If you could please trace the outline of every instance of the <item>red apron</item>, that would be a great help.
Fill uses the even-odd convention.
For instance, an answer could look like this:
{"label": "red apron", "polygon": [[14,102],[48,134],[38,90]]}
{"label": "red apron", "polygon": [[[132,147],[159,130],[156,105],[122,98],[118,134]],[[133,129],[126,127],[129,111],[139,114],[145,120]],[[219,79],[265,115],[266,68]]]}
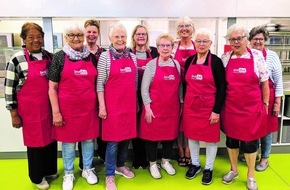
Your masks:
{"label": "red apron", "polygon": [[263,103],[261,90],[258,77],[254,71],[254,64],[252,52],[248,48],[248,52],[252,55],[250,59],[236,58],[238,59],[230,59],[226,68],[226,79],[227,85],[225,105],[222,114],[222,120],[223,130],[226,135],[232,138],[244,141],[250,141],[258,139],[266,135],[267,129],[266,127],[267,123],[267,116],[264,103]]}
{"label": "red apron", "polygon": [[86,140],[93,139],[99,136],[99,132],[100,122],[98,115],[98,105],[95,87],[96,79],[98,72],[91,61],[77,60],[79,61],[70,61],[67,55],[65,55],[65,59],[64,66],[62,71],[61,80],[59,83],[59,87],[58,94],[60,111],[63,117],[65,124],[60,127],[55,127],[56,131],[56,136],[57,140],[63,142],[72,143]]}
{"label": "red apron", "polygon": [[[272,81],[270,77],[269,78],[268,82],[269,86],[270,93],[269,102],[268,110],[267,123],[267,132],[269,133],[278,131],[278,116],[273,115],[273,111],[275,99],[275,85],[273,81]],[[262,51],[265,59],[266,61],[267,53],[265,49],[264,48]]]}
{"label": "red apron", "polygon": [[48,93],[47,67],[50,60],[30,60],[29,54],[27,50],[28,49],[24,49],[25,55],[28,65],[28,70],[27,79],[24,84],[20,90],[17,94],[18,108],[18,113],[22,120],[23,128],[22,126],[23,134],[24,145],[30,147],[43,147],[55,141],[53,135],[52,119],[50,103]]}
{"label": "red apron", "polygon": [[211,56],[209,54],[208,65],[198,64],[192,64],[190,65],[186,74],[185,79],[187,86],[185,97],[183,115],[184,135],[190,139],[201,141],[218,143],[220,139],[220,125],[218,121],[216,124],[211,124],[209,119],[213,109],[215,103],[216,95],[216,88],[212,72],[211,63]]}
{"label": "red apron", "polygon": [[180,47],[180,43],[179,41],[178,46],[175,53],[174,59],[178,61],[180,65],[181,69],[181,73],[183,74],[184,72],[184,68],[186,59],[190,56],[196,53],[195,46],[194,42],[192,40],[192,43],[194,47],[194,49],[179,49]]}
{"label": "red apron", "polygon": [[110,67],[110,73],[107,81],[105,85],[105,101],[107,113],[108,114],[107,119],[102,121],[102,139],[105,141],[109,141],[118,142],[136,137],[136,102],[136,86],[135,82],[136,72],[136,66],[131,58],[122,58],[113,60],[111,53],[109,51],[111,64]]}
{"label": "red apron", "polygon": [[170,66],[166,66],[160,67],[158,64],[159,57],[156,60],[156,70],[155,75],[150,86],[149,93],[150,91],[150,97],[152,101],[150,105],[153,112],[156,117],[152,119],[152,123],[148,124],[145,120],[145,109],[143,105],[141,119],[139,133],[139,137],[143,139],[154,141],[172,140],[176,138],[178,133],[178,127],[180,115],[179,87],[181,80],[181,78],[176,66],[172,67]]}

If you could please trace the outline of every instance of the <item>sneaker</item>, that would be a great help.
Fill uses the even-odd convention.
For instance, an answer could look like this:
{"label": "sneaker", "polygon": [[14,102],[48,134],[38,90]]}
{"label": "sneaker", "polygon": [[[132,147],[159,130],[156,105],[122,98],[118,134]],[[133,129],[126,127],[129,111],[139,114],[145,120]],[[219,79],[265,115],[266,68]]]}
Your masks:
{"label": "sneaker", "polygon": [[267,169],[269,165],[269,162],[267,161],[264,165],[261,161],[257,166],[256,164],[256,171],[263,171]]}
{"label": "sneaker", "polygon": [[117,188],[115,182],[115,177],[113,176],[106,176],[106,190],[117,190]]}
{"label": "sneaker", "polygon": [[65,174],[63,178],[62,189],[65,190],[72,190],[73,188],[74,175],[72,174]]}
{"label": "sneaker", "polygon": [[149,167],[150,173],[152,177],[156,179],[160,179],[161,177],[161,175],[158,167],[157,164],[153,164],[153,165]]}
{"label": "sneaker", "polygon": [[256,182],[254,178],[249,178],[247,181],[247,189],[250,190],[258,190],[258,187]]}
{"label": "sneaker", "polygon": [[204,185],[208,185],[212,183],[212,175],[213,171],[209,169],[205,169],[203,172],[202,183]]}
{"label": "sneaker", "polygon": [[56,174],[48,175],[44,177],[48,180],[52,180],[58,178],[59,175],[58,174],[57,172]]}
{"label": "sneaker", "polygon": [[134,178],[135,175],[134,174],[128,167],[124,166],[122,167],[116,167],[115,174],[122,175],[126,178]]}
{"label": "sneaker", "polygon": [[201,172],[201,166],[191,165],[186,173],[186,178],[189,179],[193,179],[197,174]]}
{"label": "sneaker", "polygon": [[94,169],[96,168],[93,168],[89,169],[84,169],[82,172],[82,177],[86,179],[89,184],[94,184],[98,183],[98,177],[96,175]]}
{"label": "sneaker", "polygon": [[231,184],[235,178],[236,179],[238,176],[238,172],[236,173],[232,171],[230,171],[225,175],[224,175],[222,179],[223,183],[227,184]]}
{"label": "sneaker", "polygon": [[173,168],[171,164],[167,161],[163,162],[165,163],[161,163],[161,167],[170,175],[175,175],[176,173],[175,169]]}
{"label": "sneaker", "polygon": [[41,190],[44,190],[49,189],[49,185],[46,179],[44,178],[46,177],[43,177],[42,182],[38,184],[36,184],[36,187]]}

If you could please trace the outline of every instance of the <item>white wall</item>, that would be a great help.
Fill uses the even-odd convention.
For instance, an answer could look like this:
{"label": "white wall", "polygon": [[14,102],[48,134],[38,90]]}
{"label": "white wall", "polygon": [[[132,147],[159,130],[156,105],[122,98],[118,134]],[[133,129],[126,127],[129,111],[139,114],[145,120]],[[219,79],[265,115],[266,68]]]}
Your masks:
{"label": "white wall", "polygon": [[89,16],[110,18],[117,17],[151,17],[155,18],[162,17],[178,17],[187,15],[193,17],[290,17],[289,7],[289,0],[217,0],[184,0],[180,1],[172,0],[123,0],[119,1],[115,0],[68,0],[64,1],[56,0],[0,0],[0,17],[73,17],[83,17]]}

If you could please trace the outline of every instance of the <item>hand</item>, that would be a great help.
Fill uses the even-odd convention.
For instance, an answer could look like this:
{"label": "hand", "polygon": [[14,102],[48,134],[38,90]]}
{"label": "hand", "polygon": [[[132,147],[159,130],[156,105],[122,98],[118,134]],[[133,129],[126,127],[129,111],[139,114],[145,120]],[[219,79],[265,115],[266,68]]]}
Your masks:
{"label": "hand", "polygon": [[278,116],[280,112],[280,104],[278,103],[274,103],[273,110],[273,114],[274,116]]}
{"label": "hand", "polygon": [[150,107],[148,108],[149,107],[145,108],[146,112],[145,110],[145,119],[148,124],[152,123],[152,117],[155,118],[155,117],[151,108]]}
{"label": "hand", "polygon": [[22,121],[19,115],[18,114],[16,115],[11,117],[12,121],[12,126],[15,128],[21,128],[22,126]]}
{"label": "hand", "polygon": [[210,118],[209,117],[210,123],[211,124],[217,124],[215,123],[219,122],[220,116],[221,115],[213,112],[212,111]]}
{"label": "hand", "polygon": [[53,125],[56,126],[62,126],[66,123],[63,121],[63,118],[60,112],[56,113],[53,113]]}
{"label": "hand", "polygon": [[102,119],[106,119],[107,117],[107,113],[105,108],[100,108],[99,111],[99,117]]}

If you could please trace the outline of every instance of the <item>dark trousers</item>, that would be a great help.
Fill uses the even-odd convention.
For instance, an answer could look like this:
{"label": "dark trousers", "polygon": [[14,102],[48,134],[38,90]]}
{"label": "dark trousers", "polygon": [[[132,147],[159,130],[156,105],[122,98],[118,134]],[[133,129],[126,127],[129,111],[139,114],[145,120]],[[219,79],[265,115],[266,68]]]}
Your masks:
{"label": "dark trousers", "polygon": [[43,177],[50,175],[56,174],[57,172],[57,142],[55,141],[43,147],[27,147],[28,168],[30,180],[34,183],[37,184],[41,183]]}
{"label": "dark trousers", "polygon": [[[98,147],[96,152],[95,150],[95,156],[97,151],[97,155],[103,160],[105,160],[106,146],[107,145],[106,141],[103,141],[100,136],[99,138],[98,136],[97,141]],[[83,162],[82,151],[81,142],[78,142],[79,158],[79,168],[81,168],[82,170],[83,166]]]}
{"label": "dark trousers", "polygon": [[[145,146],[147,157],[149,162],[155,162],[157,159],[157,155],[158,145],[159,141],[150,141],[146,140],[145,142]],[[170,140],[166,141],[160,141],[162,145],[162,148],[161,157],[165,159],[170,159],[173,151],[173,147],[175,140]]]}
{"label": "dark trousers", "polygon": [[132,138],[132,143],[134,155],[134,160],[137,161],[143,162],[147,160],[146,155],[145,144],[145,140],[138,138],[134,138],[133,140]]}

